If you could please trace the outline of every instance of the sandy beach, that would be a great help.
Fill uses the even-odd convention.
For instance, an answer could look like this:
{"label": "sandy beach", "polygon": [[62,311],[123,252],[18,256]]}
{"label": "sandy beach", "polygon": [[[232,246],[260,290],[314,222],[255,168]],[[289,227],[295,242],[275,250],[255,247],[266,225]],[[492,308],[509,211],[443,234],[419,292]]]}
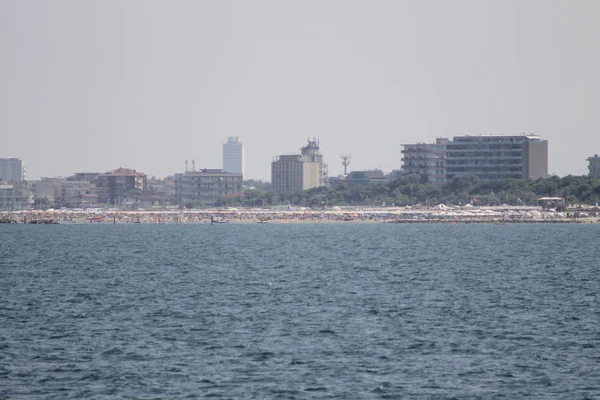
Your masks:
{"label": "sandy beach", "polygon": [[573,217],[574,213],[564,213],[532,207],[446,207],[428,208],[367,208],[316,210],[227,209],[185,210],[122,211],[112,210],[69,210],[65,209],[40,211],[36,210],[0,212],[0,221],[18,223],[84,223],[99,224],[148,223],[159,224],[202,223],[272,223],[452,223],[600,223],[598,216],[579,213],[577,218]]}

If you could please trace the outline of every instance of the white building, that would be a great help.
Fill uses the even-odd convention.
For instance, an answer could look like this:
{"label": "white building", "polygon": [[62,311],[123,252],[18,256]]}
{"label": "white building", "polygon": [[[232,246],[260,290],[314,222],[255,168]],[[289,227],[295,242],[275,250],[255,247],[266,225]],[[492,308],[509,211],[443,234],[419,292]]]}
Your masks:
{"label": "white building", "polygon": [[244,145],[240,141],[239,137],[228,137],[228,142],[223,144],[223,168],[226,172],[240,174],[245,175],[245,162]]}
{"label": "white building", "polygon": [[4,211],[7,210],[18,210],[31,209],[34,203],[33,194],[24,182],[15,182],[11,184],[0,183],[0,210]]}
{"label": "white building", "polygon": [[0,180],[7,182],[21,182],[25,180],[25,169],[23,161],[16,158],[0,158]]}
{"label": "white building", "polygon": [[323,161],[323,157],[319,150],[319,143],[316,138],[308,139],[308,144],[301,148],[301,154],[287,155],[281,155],[276,157],[272,163],[272,178],[273,191],[278,194],[293,193],[297,193],[309,189],[326,185],[327,179],[327,166]]}

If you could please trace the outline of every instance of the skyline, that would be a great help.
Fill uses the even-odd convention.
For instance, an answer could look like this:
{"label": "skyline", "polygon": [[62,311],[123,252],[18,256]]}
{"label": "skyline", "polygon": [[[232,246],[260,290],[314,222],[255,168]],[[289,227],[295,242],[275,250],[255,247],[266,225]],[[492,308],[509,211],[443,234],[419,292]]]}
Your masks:
{"label": "skyline", "polygon": [[29,180],[47,176],[67,176],[76,171],[104,171],[126,166],[156,177],[183,171],[185,160],[196,160],[197,168],[221,168],[221,146],[229,136],[239,136],[245,145],[247,179],[270,180],[270,164],[275,155],[297,153],[307,137],[318,137],[331,177],[344,172],[339,153],[352,153],[351,170],[381,169],[388,172],[401,167],[401,143],[432,142],[437,138],[463,135],[536,133],[549,142],[549,173],[586,175],[588,157],[600,152],[600,121],[593,112],[600,106],[599,52],[600,28],[593,23],[600,15],[600,2],[532,1],[379,2],[343,1],[282,3],[275,1],[176,2],[142,1],[119,2],[31,1],[6,0],[0,20],[6,34],[0,36],[0,73],[4,88],[0,95],[0,157],[15,156],[25,161]]}
{"label": "skyline", "polygon": [[[162,176],[156,176],[157,180],[175,176],[182,173],[208,171],[219,171],[242,174],[246,180],[252,180],[256,178],[247,177],[243,172],[244,166],[244,155],[243,144],[238,137],[228,137],[228,141],[222,145],[222,159],[224,164],[229,163],[230,167],[213,168],[204,166],[197,166],[194,159],[184,161],[184,168],[185,169]],[[46,179],[66,178],[79,174],[105,174],[113,172],[120,169],[124,169],[142,173],[150,177],[151,176],[128,166],[121,166],[113,170],[83,171],[74,169],[72,173],[62,176],[43,176],[33,180]],[[379,169],[371,169],[361,170],[350,168],[348,173],[355,172],[376,171],[383,172],[385,175],[392,174],[397,171],[403,171],[410,174],[410,170],[415,168],[415,165],[407,167],[402,160],[402,168],[394,170],[386,171]],[[452,144],[457,137],[451,138],[436,138],[435,143],[427,142],[421,142],[410,144],[402,144],[403,149],[402,154],[406,151],[406,146],[410,147],[423,145],[430,146],[442,141],[446,144]],[[15,157],[4,158],[0,157],[0,160],[14,160],[21,163],[25,181],[30,181],[27,176],[27,169],[25,161]],[[337,156],[345,169],[348,166],[352,157],[350,153],[341,153]],[[273,158],[274,161],[282,157],[297,156],[304,154],[305,146],[298,152],[292,152],[286,155],[280,154]],[[530,138],[535,137],[545,142],[544,138],[534,134],[523,134],[519,135],[499,135],[499,136],[508,138],[521,136]],[[318,154],[322,155],[319,149],[319,137],[308,138],[308,144],[315,143]],[[462,139],[466,137],[498,137],[498,135],[465,135],[457,138]],[[240,146],[234,150],[225,148],[233,144]],[[589,161],[593,158],[598,158],[597,154],[587,159],[589,171]],[[335,175],[338,177],[345,176],[346,174]],[[406,155],[404,153],[401,159],[405,159]],[[547,172],[548,177],[554,175]],[[416,168],[421,169],[424,167],[417,167]]]}

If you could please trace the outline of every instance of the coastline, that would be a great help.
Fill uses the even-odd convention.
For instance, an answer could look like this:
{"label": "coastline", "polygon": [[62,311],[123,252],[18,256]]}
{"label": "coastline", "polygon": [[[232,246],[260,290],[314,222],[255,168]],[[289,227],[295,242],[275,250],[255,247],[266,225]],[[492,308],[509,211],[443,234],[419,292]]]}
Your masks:
{"label": "coastline", "polygon": [[168,224],[211,223],[215,224],[228,223],[242,224],[253,223],[269,224],[310,223],[380,223],[425,224],[437,223],[448,224],[482,224],[539,223],[549,224],[560,223],[600,223],[598,216],[585,215],[575,218],[571,214],[531,207],[478,208],[474,207],[453,208],[447,207],[445,209],[433,208],[422,209],[394,208],[383,209],[371,208],[317,211],[313,210],[271,210],[259,209],[197,210],[167,211],[163,210],[143,211],[85,210],[53,210],[41,211],[37,210],[5,211],[0,212],[0,222],[39,224],[76,224],[110,224],[137,223]]}

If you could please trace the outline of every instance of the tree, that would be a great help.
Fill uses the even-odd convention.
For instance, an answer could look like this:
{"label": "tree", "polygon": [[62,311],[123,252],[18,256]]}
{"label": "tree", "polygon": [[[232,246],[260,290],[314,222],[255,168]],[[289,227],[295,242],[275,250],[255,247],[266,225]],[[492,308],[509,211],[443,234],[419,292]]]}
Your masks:
{"label": "tree", "polygon": [[51,206],[51,204],[48,198],[46,197],[42,198],[36,198],[34,202],[34,206],[36,209],[45,210],[49,209]]}
{"label": "tree", "polygon": [[447,189],[454,193],[465,192],[469,193],[473,187],[477,186],[481,182],[478,176],[470,174],[459,175],[454,177],[446,186]]}

